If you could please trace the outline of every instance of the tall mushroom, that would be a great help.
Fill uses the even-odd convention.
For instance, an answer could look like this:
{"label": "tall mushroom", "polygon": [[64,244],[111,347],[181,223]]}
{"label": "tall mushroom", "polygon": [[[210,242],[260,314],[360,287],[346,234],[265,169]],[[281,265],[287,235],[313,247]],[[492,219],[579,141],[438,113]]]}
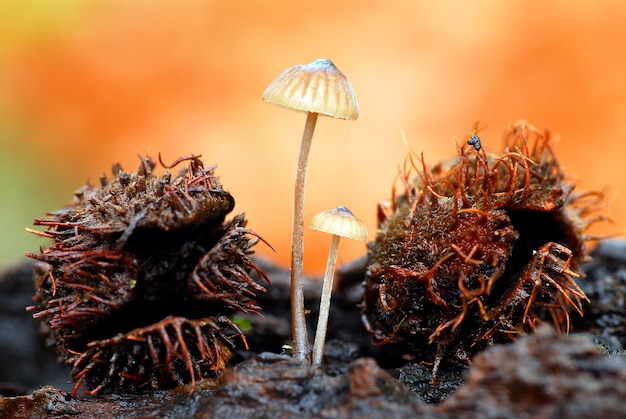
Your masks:
{"label": "tall mushroom", "polygon": [[323,284],[317,328],[314,341],[312,361],[314,366],[320,367],[322,363],[329,312],[338,245],[341,237],[346,237],[357,240],[364,241],[367,239],[367,230],[363,222],[359,219],[347,208],[343,206],[340,206],[331,210],[324,211],[314,216],[311,221],[310,226],[313,229],[331,234],[333,235]]}
{"label": "tall mushroom", "polygon": [[299,360],[308,361],[309,348],[306,324],[303,287],[304,217],[304,204],[306,173],[310,147],[318,114],[344,119],[354,120],[359,116],[358,104],[353,88],[344,74],[328,59],[319,59],[307,64],[293,66],[281,73],[270,85],[263,94],[263,100],[293,110],[307,112],[307,117],[301,144],[296,174],[292,227],[291,288],[291,301],[293,348],[293,357]]}

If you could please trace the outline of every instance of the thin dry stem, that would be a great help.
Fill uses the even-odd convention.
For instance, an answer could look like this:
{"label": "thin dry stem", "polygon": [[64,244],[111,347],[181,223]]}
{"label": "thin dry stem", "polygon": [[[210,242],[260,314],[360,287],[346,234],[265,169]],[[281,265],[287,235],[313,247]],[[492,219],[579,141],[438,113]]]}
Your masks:
{"label": "thin dry stem", "polygon": [[340,236],[334,234],[329,253],[324,279],[318,320],[313,349],[312,362],[315,367],[321,367],[322,363],[330,307],[330,303],[333,285],[334,274],[337,257],[337,252]]}
{"label": "thin dry stem", "polygon": [[302,140],[296,175],[293,214],[292,237],[291,280],[291,302],[293,349],[293,358],[305,362],[309,357],[309,348],[305,314],[303,283],[304,223],[304,207],[305,187],[308,158],[314,130],[318,115],[317,113],[308,113]]}

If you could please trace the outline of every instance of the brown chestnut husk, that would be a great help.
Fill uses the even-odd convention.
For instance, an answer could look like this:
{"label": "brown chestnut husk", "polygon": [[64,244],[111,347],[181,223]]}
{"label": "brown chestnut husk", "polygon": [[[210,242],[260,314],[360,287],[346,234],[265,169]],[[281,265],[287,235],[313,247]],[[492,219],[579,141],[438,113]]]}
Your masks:
{"label": "brown chestnut husk", "polygon": [[[134,393],[148,389],[164,389],[218,375],[225,367],[236,344],[248,347],[243,333],[231,319],[232,314],[260,312],[254,296],[266,288],[256,281],[270,282],[250,258],[252,247],[262,238],[246,227],[245,215],[241,214],[226,222],[225,217],[234,207],[234,199],[221,185],[214,173],[215,166],[205,168],[199,156],[180,157],[171,165],[161,164],[165,170],[160,176],[155,174],[156,160],[142,157],[137,173],[127,173],[118,165],[114,166],[112,179],[103,175],[98,186],[89,184],[76,192],[74,201],[59,211],[49,214],[48,218],[35,220],[35,225],[48,226],[46,231],[30,231],[53,240],[53,244],[39,253],[26,255],[45,263],[37,269],[35,304],[27,309],[48,326],[51,344],[56,345],[59,357],[71,366],[75,394],[80,388],[89,395],[107,391]],[[175,176],[168,170],[182,163],[187,163]]]}
{"label": "brown chestnut husk", "polygon": [[[399,176],[405,191],[380,206],[377,238],[369,247],[362,317],[367,330],[372,334],[374,344],[399,343],[418,360],[433,365],[432,382],[436,384],[437,372],[442,361],[468,365],[472,355],[491,344],[514,340],[521,334],[534,330],[540,321],[549,321],[561,332],[569,331],[572,312],[582,316],[582,302],[588,299],[575,281],[582,276],[580,265],[588,259],[587,243],[591,238],[583,233],[590,224],[603,218],[589,216],[603,204],[603,194],[599,192],[573,193],[574,185],[562,172],[552,149],[554,141],[549,131],[541,131],[520,120],[505,132],[505,150],[500,154],[487,154],[476,140],[459,146],[457,156],[431,168],[410,152]],[[412,183],[408,180],[414,171],[418,173]],[[470,138],[477,137],[474,130]]]}

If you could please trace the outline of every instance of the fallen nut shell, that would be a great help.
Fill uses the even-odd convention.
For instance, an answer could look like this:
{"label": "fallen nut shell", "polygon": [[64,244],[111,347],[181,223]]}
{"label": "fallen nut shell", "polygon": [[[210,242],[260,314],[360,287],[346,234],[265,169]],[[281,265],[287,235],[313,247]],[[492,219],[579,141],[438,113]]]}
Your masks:
{"label": "fallen nut shell", "polygon": [[118,165],[114,166],[112,178],[102,177],[100,186],[89,184],[77,192],[74,202],[44,219],[36,219],[34,224],[48,227],[45,231],[31,231],[55,242],[39,253],[26,255],[47,264],[37,271],[37,290],[33,306],[27,308],[33,317],[44,322],[49,330],[49,342],[56,346],[59,357],[73,367],[74,395],[81,389],[89,395],[108,392],[133,393],[154,389],[168,389],[184,383],[191,383],[221,374],[237,343],[247,349],[245,335],[229,317],[238,313],[257,313],[262,309],[255,303],[256,293],[266,291],[262,284],[270,281],[250,258],[252,248],[261,238],[246,226],[245,216],[241,213],[228,222],[224,219],[234,206],[234,198],[223,189],[213,170],[215,166],[205,168],[199,156],[183,156],[164,169],[170,169],[185,161],[189,165],[174,176],[167,170],[160,177],[154,173],[156,161],[142,157],[138,173],[127,173]]}
{"label": "fallen nut shell", "polygon": [[[447,361],[466,366],[474,354],[494,343],[514,340],[521,334],[533,331],[538,323],[551,321],[560,332],[570,331],[570,315],[583,315],[583,301],[589,301],[576,281],[582,275],[581,264],[588,259],[587,243],[591,238],[584,233],[589,225],[603,218],[589,215],[604,204],[603,194],[599,192],[573,192],[574,184],[561,170],[553,150],[553,140],[549,131],[541,131],[520,120],[505,132],[506,146],[501,154],[489,154],[465,141],[458,149],[458,156],[430,168],[422,159],[420,168],[416,166],[414,156],[406,157],[410,163],[400,175],[405,192],[393,197],[388,211],[381,211],[376,239],[369,248],[362,318],[376,345],[395,343],[403,345],[416,359],[433,365],[432,382],[436,383],[439,364]],[[414,172],[418,173],[412,183],[407,178]]]}

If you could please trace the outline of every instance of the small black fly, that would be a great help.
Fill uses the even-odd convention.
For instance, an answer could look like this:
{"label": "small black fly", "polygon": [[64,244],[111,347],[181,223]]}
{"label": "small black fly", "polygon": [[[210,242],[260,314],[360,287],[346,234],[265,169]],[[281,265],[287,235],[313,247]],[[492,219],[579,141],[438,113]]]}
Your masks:
{"label": "small black fly", "polygon": [[470,138],[469,137],[468,144],[473,146],[476,151],[479,151],[481,148],[481,143],[480,138],[476,135],[474,133]]}

